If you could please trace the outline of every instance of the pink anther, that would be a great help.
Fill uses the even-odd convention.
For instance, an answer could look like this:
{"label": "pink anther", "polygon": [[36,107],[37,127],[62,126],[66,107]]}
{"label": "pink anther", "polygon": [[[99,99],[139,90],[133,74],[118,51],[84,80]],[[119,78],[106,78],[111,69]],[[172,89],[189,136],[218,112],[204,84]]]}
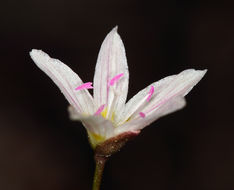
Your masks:
{"label": "pink anther", "polygon": [[76,88],[74,89],[77,90],[89,89],[93,89],[92,82],[86,82],[88,83],[84,83]]}
{"label": "pink anther", "polygon": [[112,78],[109,83],[109,86],[113,86],[124,74],[125,73],[120,73],[122,74],[119,74]]}
{"label": "pink anther", "polygon": [[104,110],[105,104],[104,104],[100,106],[94,115],[98,115]]}
{"label": "pink anther", "polygon": [[140,117],[145,118],[145,114],[142,112],[139,113]]}
{"label": "pink anther", "polygon": [[150,90],[148,94],[147,100],[148,102],[151,98],[154,92],[154,86],[151,86]]}

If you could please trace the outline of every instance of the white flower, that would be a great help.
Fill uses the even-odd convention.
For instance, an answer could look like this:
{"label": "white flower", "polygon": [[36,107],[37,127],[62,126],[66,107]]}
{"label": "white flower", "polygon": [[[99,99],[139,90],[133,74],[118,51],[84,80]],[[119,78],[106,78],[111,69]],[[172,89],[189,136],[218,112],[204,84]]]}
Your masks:
{"label": "white flower", "polygon": [[[184,107],[186,103],[184,97],[201,79],[205,74],[207,70],[200,70],[188,69],[176,75],[172,75],[153,83],[138,93],[126,103],[128,89],[129,75],[127,62],[123,43],[117,32],[117,26],[106,36],[99,53],[95,71],[93,87],[91,82],[83,83],[79,76],[63,63],[56,59],[50,58],[47,54],[40,50],[33,49],[30,53],[31,57],[38,67],[46,73],[56,84],[60,89],[70,104],[69,108],[70,116],[73,120],[80,120],[85,127],[89,135],[91,144],[94,147],[110,138],[115,137],[126,132],[139,133],[139,131],[154,121],[161,117]],[[87,90],[93,88],[93,96]]]}

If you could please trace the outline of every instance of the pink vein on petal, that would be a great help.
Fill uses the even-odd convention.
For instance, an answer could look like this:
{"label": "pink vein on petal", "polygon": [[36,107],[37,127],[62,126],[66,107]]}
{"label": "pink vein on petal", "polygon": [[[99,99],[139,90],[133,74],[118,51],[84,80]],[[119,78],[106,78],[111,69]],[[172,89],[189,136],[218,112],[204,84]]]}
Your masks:
{"label": "pink vein on petal", "polygon": [[104,104],[100,106],[94,115],[99,115],[103,110],[105,106],[105,104]]}
{"label": "pink vein on petal", "polygon": [[142,112],[139,113],[140,117],[145,118],[145,114]]}
{"label": "pink vein on petal", "polygon": [[163,100],[159,103],[157,104],[149,110],[145,112],[148,113],[152,111],[161,105],[166,103],[168,101],[173,98],[179,94],[185,89],[188,87],[186,85],[184,88],[170,97]]}
{"label": "pink vein on petal", "polygon": [[120,80],[120,79],[124,74],[125,73],[121,73],[117,75],[110,80],[109,85],[109,86],[113,86],[114,84]]}
{"label": "pink vein on petal", "polygon": [[[58,82],[59,86],[64,90],[65,93],[66,91],[66,95],[70,97],[72,102],[74,103],[74,106],[75,104],[80,111],[81,111],[80,104],[78,101],[73,98],[64,86],[56,76],[56,75],[53,74],[50,70],[46,68],[47,72],[50,73],[51,76],[55,76],[54,77]],[[80,105],[77,105],[77,101],[78,103]],[[67,83],[69,86],[70,87],[69,83]],[[65,81],[67,82],[66,78]]]}
{"label": "pink vein on petal", "polygon": [[93,89],[92,82],[88,82],[86,83],[85,83],[81,85],[74,89],[77,90],[89,89]]}
{"label": "pink vein on petal", "polygon": [[154,86],[151,86],[150,90],[148,94],[149,94],[147,98],[147,100],[148,102],[151,98],[154,92]]}

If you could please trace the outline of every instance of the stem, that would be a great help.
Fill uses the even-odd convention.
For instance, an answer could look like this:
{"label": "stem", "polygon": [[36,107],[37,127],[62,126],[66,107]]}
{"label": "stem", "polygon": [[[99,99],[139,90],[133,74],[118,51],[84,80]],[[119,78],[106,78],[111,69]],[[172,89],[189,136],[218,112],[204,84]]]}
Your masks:
{"label": "stem", "polygon": [[95,159],[96,165],[94,177],[93,183],[93,187],[92,190],[100,190],[100,187],[103,173],[106,161],[107,161],[107,157],[100,155],[95,155]]}
{"label": "stem", "polygon": [[109,157],[120,150],[127,142],[137,136],[140,132],[141,131],[137,131],[133,132],[129,131],[113,137],[108,139],[103,142],[99,144],[94,147],[95,151],[94,149],[95,156],[94,156],[96,164],[95,174],[94,175],[93,186],[92,190],[100,190],[102,176],[103,174],[105,164]]}

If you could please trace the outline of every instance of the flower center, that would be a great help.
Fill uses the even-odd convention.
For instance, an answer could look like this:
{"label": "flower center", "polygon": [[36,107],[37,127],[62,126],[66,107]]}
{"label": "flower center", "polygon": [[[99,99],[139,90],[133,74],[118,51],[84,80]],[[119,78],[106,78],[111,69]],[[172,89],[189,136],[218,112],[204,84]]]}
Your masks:
{"label": "flower center", "polygon": [[107,118],[108,109],[106,108],[105,107],[101,113],[102,116],[106,119],[110,119],[114,125],[114,121],[115,115],[113,111],[112,114],[110,118],[108,116]]}
{"label": "flower center", "polygon": [[[101,105],[95,113],[94,115],[97,115],[95,116],[100,115],[106,119],[108,119],[107,116],[108,111],[107,106],[106,108],[104,103],[103,105]],[[114,121],[114,115],[115,115],[113,111],[111,118],[112,124]]]}

